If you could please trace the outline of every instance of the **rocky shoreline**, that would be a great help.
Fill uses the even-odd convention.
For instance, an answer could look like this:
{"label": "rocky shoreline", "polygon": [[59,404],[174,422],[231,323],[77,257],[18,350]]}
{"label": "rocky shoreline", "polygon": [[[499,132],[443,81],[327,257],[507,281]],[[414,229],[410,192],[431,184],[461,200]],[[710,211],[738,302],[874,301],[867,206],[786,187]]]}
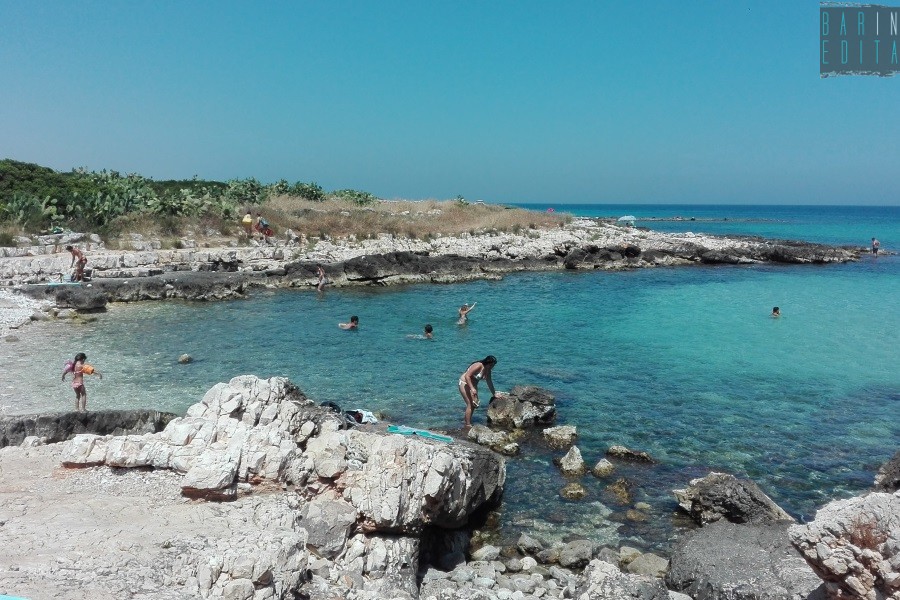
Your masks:
{"label": "rocky shoreline", "polygon": [[[515,233],[486,233],[422,240],[381,235],[367,240],[308,240],[289,233],[272,245],[239,246],[236,240],[220,240],[221,247],[202,247],[193,239],[180,240],[178,249],[162,249],[160,242],[133,235],[124,249],[108,250],[96,235],[66,234],[35,237],[28,246],[0,249],[0,281],[35,301],[31,308],[71,308],[82,311],[101,310],[106,303],[165,299],[210,300],[243,297],[255,287],[316,287],[318,264],[323,266],[330,287],[456,282],[500,278],[505,274],[523,271],[614,270],[687,265],[826,264],[856,261],[863,249],[748,237],[724,237],[684,233],[674,234],[621,226],[596,219],[578,219],[558,229],[531,229]],[[62,281],[71,261],[63,247],[75,243],[85,248],[92,277],[90,284],[66,285]],[[0,315],[9,313],[12,295],[0,296]],[[0,324],[13,327],[24,322],[20,314],[14,318],[0,318]]]}
{"label": "rocky shoreline", "polygon": [[[39,600],[47,598],[414,599],[533,600],[539,598],[575,598],[579,600],[657,599],[896,598],[900,592],[900,491],[896,486],[900,453],[880,470],[877,491],[823,507],[814,522],[798,525],[750,482],[714,473],[675,493],[683,509],[703,526],[681,539],[669,560],[629,548],[601,548],[586,536],[553,546],[527,534],[506,548],[480,543],[472,535],[485,526],[501,500],[505,483],[505,458],[479,445],[415,430],[398,436],[385,423],[349,426],[343,415],[317,405],[286,379],[241,376],[213,387],[180,418],[123,413],[90,419],[65,417],[17,418],[21,422],[83,422],[59,434],[71,440],[48,445],[47,427],[30,428],[32,435],[0,450],[0,591]],[[494,406],[495,423],[514,428],[545,427],[553,422],[551,404],[539,390],[519,389]],[[608,454],[616,460],[647,460],[639,453],[620,448]],[[570,443],[576,436],[556,426],[545,435]],[[10,421],[3,430],[24,430]]]}

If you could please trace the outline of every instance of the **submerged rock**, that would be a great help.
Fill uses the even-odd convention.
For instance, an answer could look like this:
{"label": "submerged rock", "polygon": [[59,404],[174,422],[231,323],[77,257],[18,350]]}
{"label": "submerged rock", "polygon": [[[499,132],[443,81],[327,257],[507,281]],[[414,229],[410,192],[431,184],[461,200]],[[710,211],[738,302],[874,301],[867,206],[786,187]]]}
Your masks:
{"label": "submerged rock", "polygon": [[653,463],[656,461],[646,452],[633,450],[621,445],[613,445],[606,451],[606,455],[615,458],[634,462]]}
{"label": "submerged rock", "polygon": [[560,491],[560,496],[568,500],[581,500],[587,495],[587,491],[582,484],[575,482],[570,482],[563,487]]}
{"label": "submerged rock", "polygon": [[680,490],[672,490],[680,506],[697,524],[704,525],[722,519],[737,523],[769,524],[783,521],[794,522],[793,518],[776,504],[752,481],[739,479],[729,474],[712,472],[705,477],[692,480],[688,488]]}

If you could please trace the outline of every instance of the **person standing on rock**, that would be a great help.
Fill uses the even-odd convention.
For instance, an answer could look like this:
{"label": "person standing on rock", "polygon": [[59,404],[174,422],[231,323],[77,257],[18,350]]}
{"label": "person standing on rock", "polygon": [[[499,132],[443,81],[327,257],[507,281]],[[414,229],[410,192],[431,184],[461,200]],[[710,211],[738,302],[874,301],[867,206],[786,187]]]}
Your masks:
{"label": "person standing on rock", "polygon": [[873,255],[877,256],[878,252],[880,248],[880,242],[874,236],[871,240],[871,250]]}
{"label": "person standing on rock", "polygon": [[[87,358],[85,353],[77,353],[74,358],[73,365],[71,371],[73,375],[72,387],[75,393],[75,408],[76,412],[85,412],[86,408],[87,398],[86,389],[84,385],[84,374],[94,374],[102,379],[102,374],[90,365],[86,363]],[[71,370],[65,369],[62,375],[62,381],[65,381],[66,376]]]}
{"label": "person standing on rock", "polygon": [[317,291],[321,292],[324,290],[325,282],[325,273],[324,269],[321,265],[317,265],[317,274],[318,276]]}
{"label": "person standing on rock", "polygon": [[253,218],[249,210],[244,216],[241,222],[246,234],[248,239],[251,239],[253,236]]}
{"label": "person standing on rock", "polygon": [[467,303],[461,306],[458,311],[459,317],[457,324],[461,326],[467,324],[468,320],[467,314],[474,308],[477,303],[478,302],[474,302],[470,305]]}
{"label": "person standing on rock", "polygon": [[472,363],[461,376],[458,383],[458,387],[461,395],[466,405],[464,416],[464,421],[465,427],[471,427],[471,420],[474,409],[479,406],[479,400],[477,390],[477,385],[480,380],[485,380],[491,393],[492,400],[496,394],[493,382],[491,376],[492,370],[498,361],[493,355],[489,355],[483,359]]}
{"label": "person standing on rock", "polygon": [[81,250],[70,245],[66,246],[66,250],[70,252],[72,256],[72,260],[70,264],[70,268],[75,267],[75,272],[73,276],[73,281],[82,281],[84,274],[84,268],[87,262],[86,258]]}

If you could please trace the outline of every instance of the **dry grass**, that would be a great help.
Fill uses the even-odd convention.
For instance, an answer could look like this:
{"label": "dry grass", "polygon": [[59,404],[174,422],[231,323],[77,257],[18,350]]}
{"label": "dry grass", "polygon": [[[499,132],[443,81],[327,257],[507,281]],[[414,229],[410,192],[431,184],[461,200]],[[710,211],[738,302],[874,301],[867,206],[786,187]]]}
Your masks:
{"label": "dry grass", "polygon": [[354,238],[363,239],[385,233],[407,238],[424,239],[465,233],[518,232],[529,229],[557,227],[572,220],[568,214],[547,213],[487,204],[463,204],[456,201],[384,201],[365,206],[358,206],[343,200],[332,199],[321,202],[314,202],[286,196],[272,198],[262,209],[262,214],[279,230],[289,228],[308,237]]}

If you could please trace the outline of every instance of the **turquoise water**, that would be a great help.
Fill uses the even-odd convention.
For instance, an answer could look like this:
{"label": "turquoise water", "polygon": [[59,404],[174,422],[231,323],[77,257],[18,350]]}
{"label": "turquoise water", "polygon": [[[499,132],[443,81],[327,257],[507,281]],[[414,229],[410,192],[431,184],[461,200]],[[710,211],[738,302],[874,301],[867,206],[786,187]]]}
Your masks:
{"label": "turquoise water", "polygon": [[[875,470],[900,447],[900,370],[898,366],[900,263],[897,256],[865,257],[857,264],[830,266],[691,267],[620,272],[516,274],[499,281],[313,292],[290,290],[257,294],[248,300],[213,303],[150,303],[115,306],[96,322],[78,326],[39,324],[30,326],[20,342],[0,345],[8,368],[1,381],[2,402],[11,413],[71,406],[73,392],[58,379],[63,360],[82,350],[105,377],[88,381],[89,408],[148,406],[182,412],[212,385],[241,373],[288,376],[317,401],[386,412],[395,423],[458,431],[464,407],[455,383],[468,363],[491,353],[500,359],[493,376],[499,390],[518,384],[538,384],[557,393],[560,423],[578,425],[582,455],[592,465],[612,443],[649,451],[660,464],[619,468],[632,485],[633,502],[644,501],[653,506],[645,523],[624,522],[624,509],[604,487],[610,482],[584,477],[589,498],[574,504],[557,497],[565,481],[550,464],[553,454],[527,444],[522,457],[511,460],[500,535],[510,537],[523,528],[590,535],[599,541],[664,548],[681,526],[670,491],[714,469],[752,478],[789,512],[803,520],[831,498],[848,496],[870,487]],[[900,220],[888,214],[877,223],[883,247],[890,249]],[[467,327],[455,326],[458,305],[478,301]],[[336,325],[354,313],[361,318],[359,331],[341,331]],[[435,341],[411,338],[428,322],[435,327]],[[177,365],[177,357],[185,351],[197,359],[190,365]],[[782,319],[768,317],[773,305],[782,307]],[[832,236],[833,222],[819,235]]]}

